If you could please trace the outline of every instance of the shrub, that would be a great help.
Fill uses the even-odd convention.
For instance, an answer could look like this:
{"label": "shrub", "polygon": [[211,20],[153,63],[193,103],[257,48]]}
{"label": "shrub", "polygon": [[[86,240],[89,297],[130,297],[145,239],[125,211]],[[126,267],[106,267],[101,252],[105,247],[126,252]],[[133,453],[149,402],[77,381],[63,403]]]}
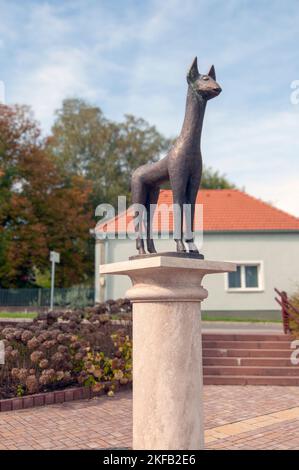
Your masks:
{"label": "shrub", "polygon": [[130,338],[130,331],[116,330],[110,323],[110,316],[98,306],[90,309],[62,312],[52,312],[40,315],[30,324],[21,324],[0,328],[0,339],[4,339],[5,349],[5,364],[0,367],[0,398],[5,398],[62,388],[78,384],[92,387],[95,392],[100,391],[104,388],[112,395],[119,384],[126,384],[132,380],[132,344]]}
{"label": "shrub", "polygon": [[299,336],[299,291],[297,291],[291,296],[289,300],[291,304],[295,309],[290,308],[290,310],[293,316],[294,314],[295,319],[290,318],[290,328],[293,334],[297,336]]}
{"label": "shrub", "polygon": [[122,330],[112,335],[112,338],[116,349],[113,358],[105,356],[104,352],[92,352],[87,348],[88,352],[82,361],[82,367],[78,381],[85,385],[92,386],[93,391],[99,391],[104,387],[103,382],[110,382],[109,391],[114,392],[118,383],[122,384],[126,384],[132,381],[132,343],[128,335],[126,335]]}

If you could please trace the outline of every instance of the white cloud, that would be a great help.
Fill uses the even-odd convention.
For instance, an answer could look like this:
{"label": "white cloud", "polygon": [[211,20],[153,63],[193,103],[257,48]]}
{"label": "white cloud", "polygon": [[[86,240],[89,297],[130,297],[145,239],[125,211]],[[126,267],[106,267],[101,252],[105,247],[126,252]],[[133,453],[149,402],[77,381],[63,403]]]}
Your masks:
{"label": "white cloud", "polygon": [[67,19],[63,17],[63,9],[58,5],[55,6],[48,3],[41,2],[40,4],[34,4],[30,9],[29,21],[24,26],[25,35],[27,34],[32,42],[38,41],[39,45],[46,44],[46,46],[51,42],[59,41],[71,31],[70,23]]}
{"label": "white cloud", "polygon": [[75,49],[67,49],[54,51],[48,55],[32,69],[31,73],[23,77],[23,80],[17,82],[15,86],[14,99],[15,102],[24,102],[29,103],[32,107],[38,120],[42,122],[44,128],[48,130],[53,120],[53,114],[54,110],[60,107],[63,99],[70,96],[82,96],[88,99],[95,100],[96,96],[95,91],[88,86],[88,78],[85,73],[84,68],[84,57],[81,52]]}
{"label": "white cloud", "polygon": [[5,103],[5,86],[4,82],[0,80],[0,103]]}
{"label": "white cloud", "polygon": [[299,199],[294,192],[296,179],[295,175],[299,173],[299,161],[298,157],[299,151],[298,133],[299,125],[299,110],[290,109],[289,111],[284,111],[263,115],[232,118],[229,114],[208,115],[206,131],[204,135],[204,159],[206,163],[210,164],[226,173],[231,180],[236,182],[239,187],[245,186],[246,190],[259,197],[276,205],[282,209],[299,216]]}

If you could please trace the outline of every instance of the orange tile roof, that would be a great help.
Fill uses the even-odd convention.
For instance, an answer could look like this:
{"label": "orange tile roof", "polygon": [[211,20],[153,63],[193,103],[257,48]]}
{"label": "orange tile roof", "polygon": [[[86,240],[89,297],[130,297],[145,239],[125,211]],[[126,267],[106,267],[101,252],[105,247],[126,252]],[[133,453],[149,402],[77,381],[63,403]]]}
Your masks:
{"label": "orange tile roof", "polygon": [[[293,216],[241,191],[235,189],[223,190],[200,190],[197,197],[197,203],[203,205],[203,228],[205,232],[216,231],[299,231],[299,218]],[[133,213],[130,207],[127,212],[123,213],[103,224],[97,226],[96,232],[102,231],[107,232],[113,231],[115,226],[116,233],[124,232],[126,227],[130,233],[133,229],[132,217]],[[162,232],[169,226],[172,231],[173,217],[171,212],[170,217],[165,220],[156,214],[154,218],[154,231]],[[161,190],[158,205],[165,204],[170,207],[173,202],[171,190]],[[200,217],[195,217],[195,231],[200,230]]]}

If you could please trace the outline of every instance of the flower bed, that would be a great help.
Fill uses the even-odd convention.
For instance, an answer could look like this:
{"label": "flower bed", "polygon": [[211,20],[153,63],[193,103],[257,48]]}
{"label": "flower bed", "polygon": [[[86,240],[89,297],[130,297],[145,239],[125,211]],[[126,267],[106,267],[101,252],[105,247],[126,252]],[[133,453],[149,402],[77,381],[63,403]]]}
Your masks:
{"label": "flower bed", "polygon": [[128,301],[123,300],[103,304],[82,310],[73,311],[42,313],[30,324],[19,324],[0,328],[0,339],[4,340],[5,348],[5,364],[0,367],[0,399],[15,397],[21,397],[38,393],[64,389],[68,387],[81,386],[89,387],[94,394],[106,390],[111,396],[120,384],[129,384],[132,379],[132,349],[130,325],[120,328],[112,324],[111,316],[117,314],[125,320],[130,320],[130,305]]}

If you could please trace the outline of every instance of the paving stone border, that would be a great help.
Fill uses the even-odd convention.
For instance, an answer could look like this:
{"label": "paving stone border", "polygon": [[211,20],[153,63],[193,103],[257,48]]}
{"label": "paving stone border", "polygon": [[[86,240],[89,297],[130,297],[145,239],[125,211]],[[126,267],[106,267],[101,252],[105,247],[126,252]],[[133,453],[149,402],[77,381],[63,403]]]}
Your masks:
{"label": "paving stone border", "polygon": [[[0,399],[0,412],[5,412],[42,406],[61,403],[78,400],[95,398],[93,397],[105,395],[105,389],[99,392],[93,392],[90,387],[81,387],[77,387],[54,391],[40,393],[32,395],[27,395],[23,397],[15,397],[7,399]],[[126,385],[121,385],[117,391],[127,390],[132,388],[132,384],[130,383]],[[108,383],[103,384],[106,386],[111,385]]]}

